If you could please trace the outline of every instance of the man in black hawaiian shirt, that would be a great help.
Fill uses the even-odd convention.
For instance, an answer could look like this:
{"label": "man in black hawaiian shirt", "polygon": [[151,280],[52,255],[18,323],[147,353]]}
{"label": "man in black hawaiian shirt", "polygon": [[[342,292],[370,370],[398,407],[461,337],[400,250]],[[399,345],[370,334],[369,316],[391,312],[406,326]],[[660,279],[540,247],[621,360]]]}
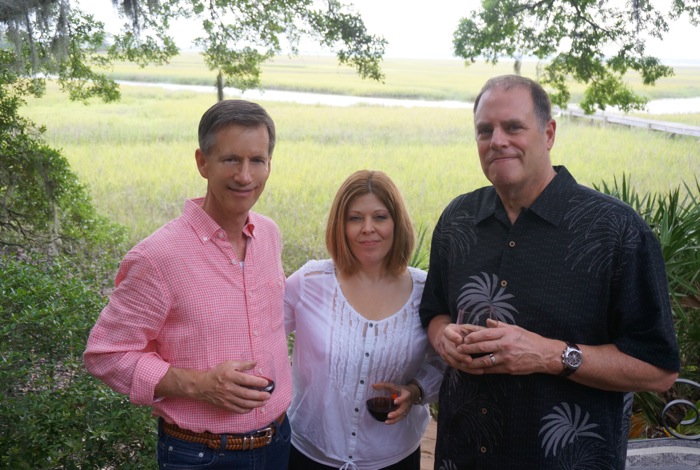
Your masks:
{"label": "man in black hawaiian shirt", "polygon": [[577,184],[565,167],[553,167],[549,158],[556,131],[548,95],[536,82],[516,75],[489,79],[476,100],[474,110],[476,141],[483,171],[492,185],[455,198],[445,209],[434,231],[428,276],[421,307],[421,317],[434,347],[449,365],[440,392],[435,469],[550,469],[571,468],[624,469],[626,438],[622,430],[626,416],[625,399],[629,392],[641,390],[666,391],[677,377],[679,358],[671,313],[664,262],[659,243],[645,222],[626,204]]}

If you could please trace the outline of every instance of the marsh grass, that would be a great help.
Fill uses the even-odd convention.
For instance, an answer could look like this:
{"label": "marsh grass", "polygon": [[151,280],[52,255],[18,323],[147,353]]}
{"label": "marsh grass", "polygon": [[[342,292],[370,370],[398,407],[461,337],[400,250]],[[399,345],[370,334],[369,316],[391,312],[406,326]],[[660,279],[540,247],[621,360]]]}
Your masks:
{"label": "marsh grass", "polygon": [[[262,66],[262,86],[266,89],[288,90],[376,97],[412,98],[434,100],[449,100],[472,101],[485,81],[492,76],[513,72],[513,62],[502,61],[494,65],[479,61],[466,67],[461,59],[408,59],[386,58],[381,65],[386,78],[382,83],[361,79],[352,68],[339,65],[333,56],[303,56],[297,57],[279,56]],[[113,69],[106,71],[112,78],[123,80],[205,85],[214,86],[216,74],[207,68],[200,55],[194,52],[184,52],[165,66],[142,68],[130,63],[117,63]],[[630,73],[625,79],[634,90],[652,99],[666,97],[680,98],[700,96],[700,67],[674,67],[675,75],[658,81],[655,87],[644,86],[638,74]],[[535,79],[538,75],[538,62],[527,61],[522,64],[522,74]],[[573,102],[580,100],[584,87],[579,84],[571,84],[571,90]]]}
{"label": "marsh grass", "polygon": [[[278,130],[278,145],[274,154],[271,177],[256,209],[277,221],[284,235],[284,269],[289,273],[310,258],[326,257],[323,234],[327,212],[337,187],[353,171],[364,168],[386,171],[402,190],[416,225],[428,227],[428,238],[444,206],[457,195],[487,184],[480,168],[473,138],[471,111],[463,109],[310,106],[275,102],[261,102],[275,119]],[[87,184],[99,212],[128,227],[132,245],[167,221],[180,214],[184,199],[203,195],[207,184],[196,171],[194,156],[198,119],[215,100],[213,95],[128,86],[122,86],[122,101],[116,104],[73,104],[52,85],[46,97],[31,101],[24,113],[36,122],[47,125],[46,141],[61,149],[82,181]],[[581,183],[589,185],[627,173],[638,191],[665,191],[684,180],[691,181],[699,166],[697,141],[686,138],[671,139],[664,134],[618,127],[602,127],[560,119],[553,155],[554,164],[565,164]]]}

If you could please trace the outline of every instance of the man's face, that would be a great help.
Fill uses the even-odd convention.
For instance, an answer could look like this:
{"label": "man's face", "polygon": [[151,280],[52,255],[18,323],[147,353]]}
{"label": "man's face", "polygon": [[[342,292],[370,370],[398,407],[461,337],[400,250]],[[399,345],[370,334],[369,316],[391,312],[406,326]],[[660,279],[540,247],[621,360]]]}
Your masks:
{"label": "man's face", "polygon": [[556,123],[552,120],[543,129],[539,127],[530,91],[523,87],[514,87],[507,90],[500,86],[489,90],[482,95],[474,116],[476,140],[483,172],[496,189],[508,191],[527,189],[538,185],[551,171],[549,152],[554,143]]}
{"label": "man's face", "polygon": [[248,127],[232,125],[218,130],[215,134],[215,144],[206,156],[198,149],[195,156],[200,174],[208,181],[208,189],[203,208],[212,218],[223,226],[223,222],[231,217],[240,216],[247,216],[248,212],[254,205],[263,191],[271,170],[271,158],[268,153],[269,136],[266,126]]}

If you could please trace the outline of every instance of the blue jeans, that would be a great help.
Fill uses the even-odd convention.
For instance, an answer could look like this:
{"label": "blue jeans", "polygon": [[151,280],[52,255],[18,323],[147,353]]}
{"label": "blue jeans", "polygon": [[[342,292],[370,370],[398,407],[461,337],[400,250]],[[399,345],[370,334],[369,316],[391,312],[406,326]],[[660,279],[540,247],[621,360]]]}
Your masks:
{"label": "blue jeans", "polygon": [[270,444],[257,449],[244,451],[214,450],[205,445],[190,442],[171,437],[164,433],[160,427],[158,433],[159,438],[157,451],[159,469],[226,469],[267,470],[287,470],[290,449],[291,429],[287,418],[277,429]]}

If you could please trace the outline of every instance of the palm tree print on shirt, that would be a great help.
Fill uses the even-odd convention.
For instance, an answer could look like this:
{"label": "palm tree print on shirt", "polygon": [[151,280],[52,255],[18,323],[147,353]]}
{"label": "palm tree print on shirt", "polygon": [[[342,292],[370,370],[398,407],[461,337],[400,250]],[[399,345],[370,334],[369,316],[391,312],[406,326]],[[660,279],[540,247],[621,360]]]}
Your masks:
{"label": "palm tree print on shirt", "polygon": [[463,260],[469,255],[471,246],[475,244],[477,240],[474,217],[464,211],[455,204],[450,204],[445,210],[442,217],[443,223],[439,225],[439,236],[435,237],[440,256],[448,260],[458,261]]}
{"label": "palm tree print on shirt", "polygon": [[600,434],[590,431],[600,425],[593,423],[589,423],[590,416],[588,412],[583,413],[579,405],[574,404],[572,409],[570,404],[564,402],[554,407],[553,412],[541,419],[544,423],[538,434],[542,437],[542,442],[541,446],[545,452],[545,457],[548,457],[550,452],[555,456],[567,446],[578,439],[591,438],[605,440]]}
{"label": "palm tree print on shirt", "polygon": [[479,275],[470,276],[471,281],[464,285],[457,300],[458,309],[463,310],[467,312],[468,317],[464,319],[466,323],[483,325],[488,318],[511,324],[516,324],[513,315],[514,313],[518,313],[516,308],[507,301],[515,296],[505,293],[505,287],[501,286],[497,275],[494,274],[490,275],[482,271]]}
{"label": "palm tree print on shirt", "polygon": [[578,265],[582,264],[587,267],[588,272],[599,274],[605,272],[619,255],[618,250],[625,252],[633,252],[639,236],[639,231],[631,222],[631,218],[616,211],[613,203],[606,202],[581,196],[572,198],[569,202],[570,209],[565,217],[574,236],[570,244],[566,260],[572,263],[572,269]]}

